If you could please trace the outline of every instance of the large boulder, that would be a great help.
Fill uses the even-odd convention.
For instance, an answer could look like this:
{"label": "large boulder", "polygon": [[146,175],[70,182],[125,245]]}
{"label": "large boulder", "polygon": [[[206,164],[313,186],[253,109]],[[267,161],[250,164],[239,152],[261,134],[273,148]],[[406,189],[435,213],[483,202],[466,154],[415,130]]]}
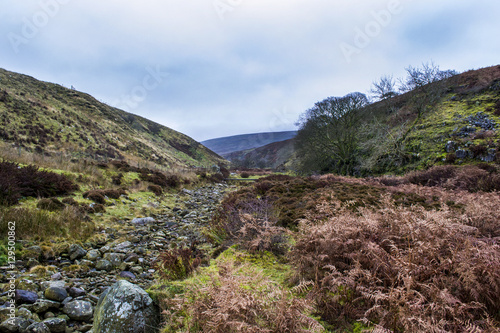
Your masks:
{"label": "large boulder", "polygon": [[94,311],[94,318],[93,333],[111,333],[140,332],[151,333],[158,332],[160,315],[157,307],[149,296],[142,288],[127,281],[121,280],[115,284],[102,294]]}

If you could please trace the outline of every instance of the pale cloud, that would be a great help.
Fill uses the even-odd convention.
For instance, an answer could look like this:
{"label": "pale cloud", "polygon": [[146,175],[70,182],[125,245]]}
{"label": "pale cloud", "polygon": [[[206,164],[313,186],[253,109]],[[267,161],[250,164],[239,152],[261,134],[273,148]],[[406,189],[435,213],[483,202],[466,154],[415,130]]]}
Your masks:
{"label": "pale cloud", "polygon": [[[127,2],[116,0],[99,1],[95,0],[0,0],[2,11],[0,15],[0,67],[34,76],[43,80],[74,86],[108,103],[151,119],[201,140],[221,136],[253,132],[293,129],[298,116],[317,101],[329,96],[340,96],[352,91],[367,92],[372,81],[385,74],[404,75],[404,67],[432,60],[444,68],[463,70],[497,64],[500,48],[496,38],[500,23],[496,16],[500,9],[500,3],[488,0],[471,1],[361,0],[348,1],[332,0],[230,0],[152,0]],[[147,80],[151,67],[163,73],[155,85]],[[356,50],[348,58],[340,45],[350,45]],[[11,43],[13,34],[21,37],[23,42]]]}

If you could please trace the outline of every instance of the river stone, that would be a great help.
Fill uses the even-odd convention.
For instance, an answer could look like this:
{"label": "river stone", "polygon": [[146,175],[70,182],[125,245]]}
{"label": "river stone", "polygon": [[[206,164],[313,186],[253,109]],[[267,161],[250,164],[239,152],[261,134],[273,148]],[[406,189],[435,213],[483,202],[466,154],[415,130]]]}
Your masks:
{"label": "river stone", "polygon": [[38,297],[38,295],[34,292],[24,290],[20,290],[16,289],[15,294],[15,299],[17,304],[33,304],[37,301]]}
{"label": "river stone", "polygon": [[42,291],[44,291],[48,288],[52,287],[56,287],[65,288],[66,284],[67,283],[63,280],[59,280],[57,281],[44,281],[40,283],[40,284]]}
{"label": "river stone", "polygon": [[38,322],[40,323],[34,323],[27,327],[25,331],[23,332],[30,333],[51,333],[51,332],[47,325],[42,322]]}
{"label": "river stone", "polygon": [[37,313],[41,313],[45,312],[49,309],[54,308],[58,309],[61,306],[59,302],[55,302],[50,300],[44,299],[40,299],[34,303],[30,309],[33,312]]}
{"label": "river stone", "polygon": [[114,249],[117,251],[121,251],[129,248],[133,245],[132,244],[130,241],[127,241],[123,242],[115,246]]}
{"label": "river stone", "polygon": [[65,288],[57,287],[50,287],[45,290],[44,294],[45,298],[46,298],[53,301],[61,302],[66,298],[68,297],[68,294]]}
{"label": "river stone", "polygon": [[95,266],[96,270],[102,271],[100,270],[110,271],[113,267],[110,261],[104,259],[98,261]]}
{"label": "river stone", "polygon": [[159,318],[159,312],[153,301],[145,291],[136,285],[122,279],[116,283],[104,293],[101,296],[95,310],[93,333],[109,333],[142,332],[149,333],[158,332]]}
{"label": "river stone", "polygon": [[83,296],[87,293],[86,292],[84,289],[76,287],[72,287],[69,289],[69,293],[71,297],[78,297]]}
{"label": "river stone", "polygon": [[140,225],[144,225],[149,223],[153,223],[157,221],[154,218],[150,217],[146,217],[144,218],[135,218],[130,222],[133,224]]}
{"label": "river stone", "polygon": [[55,333],[65,332],[67,324],[65,319],[59,318],[50,318],[44,320],[43,323],[49,328],[50,332]]}
{"label": "river stone", "polygon": [[86,259],[91,260],[89,261],[94,261],[100,258],[101,256],[101,252],[99,250],[95,249],[88,251],[86,255]]}
{"label": "river stone", "polygon": [[114,268],[115,268],[119,267],[122,262],[124,258],[124,255],[119,253],[107,253],[104,255],[104,259],[109,261],[113,267]]}
{"label": "river stone", "polygon": [[70,260],[74,260],[83,258],[86,254],[88,252],[84,250],[80,245],[74,244],[69,247],[68,253],[70,257]]}
{"label": "river stone", "polygon": [[27,319],[19,317],[13,317],[15,318],[8,319],[1,323],[0,326],[0,332],[9,332],[7,333],[14,332],[12,333],[17,332],[25,330],[30,324],[30,323]]}
{"label": "river stone", "polygon": [[86,301],[75,300],[66,304],[63,309],[63,312],[68,315],[71,319],[79,321],[87,321],[91,319],[93,314],[93,310],[92,306],[90,302]]}

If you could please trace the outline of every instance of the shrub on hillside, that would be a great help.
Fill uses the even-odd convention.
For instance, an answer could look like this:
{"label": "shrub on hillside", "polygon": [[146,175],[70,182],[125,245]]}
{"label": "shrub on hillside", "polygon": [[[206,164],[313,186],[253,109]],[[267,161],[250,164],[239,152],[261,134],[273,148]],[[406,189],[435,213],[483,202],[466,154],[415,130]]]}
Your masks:
{"label": "shrub on hillside", "polygon": [[46,210],[51,211],[60,211],[64,209],[65,208],[65,204],[56,198],[43,198],[45,199],[40,199],[37,204],[37,208]]}
{"label": "shrub on hillside", "polygon": [[91,190],[86,192],[85,192],[82,194],[83,198],[91,200],[99,204],[105,204],[106,202],[104,195],[104,191],[102,190]]}
{"label": "shrub on hillside", "polygon": [[240,177],[243,178],[249,178],[251,176],[250,173],[246,172],[242,172],[241,174],[240,172]]}
{"label": "shrub on hillside", "polygon": [[440,186],[448,189],[461,190],[472,192],[485,191],[483,192],[500,191],[500,175],[495,167],[484,163],[477,166],[466,166],[462,167],[450,166],[436,166],[424,171],[413,172],[404,177],[407,181],[413,184],[428,186]]}
{"label": "shrub on hillside", "polygon": [[0,162],[0,204],[4,204],[11,205],[16,204],[21,197],[39,197],[44,198],[69,194],[78,189],[78,186],[71,181],[66,176],[47,171],[41,170],[36,166],[30,165],[22,167],[15,163],[5,162]]}
{"label": "shrub on hillside", "polygon": [[157,196],[158,196],[162,195],[163,191],[162,187],[157,185],[149,185],[147,189],[147,190],[152,192]]}

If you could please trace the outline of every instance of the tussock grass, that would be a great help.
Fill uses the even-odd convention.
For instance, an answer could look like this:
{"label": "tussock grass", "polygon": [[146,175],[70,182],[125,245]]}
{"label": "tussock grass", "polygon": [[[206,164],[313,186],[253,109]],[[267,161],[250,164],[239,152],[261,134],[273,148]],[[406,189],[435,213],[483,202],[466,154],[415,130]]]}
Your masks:
{"label": "tussock grass", "polygon": [[26,240],[42,240],[64,238],[80,240],[84,240],[92,235],[95,230],[94,224],[90,221],[86,221],[80,210],[74,207],[68,206],[60,212],[52,212],[31,208],[0,207],[0,234],[7,235],[8,222],[13,221],[16,227],[16,238]]}

